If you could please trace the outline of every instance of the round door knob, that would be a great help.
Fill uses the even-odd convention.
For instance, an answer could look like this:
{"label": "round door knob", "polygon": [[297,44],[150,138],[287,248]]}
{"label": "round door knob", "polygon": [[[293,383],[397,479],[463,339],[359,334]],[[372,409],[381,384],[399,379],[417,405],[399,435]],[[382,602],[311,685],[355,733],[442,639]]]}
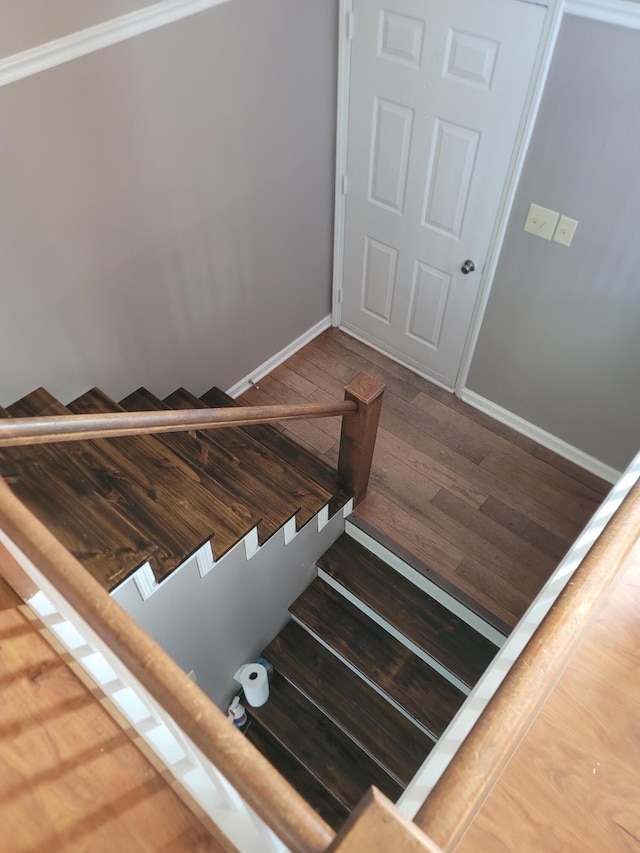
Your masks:
{"label": "round door knob", "polygon": [[466,275],[474,271],[475,269],[475,264],[473,260],[467,258],[461,266],[461,272]]}

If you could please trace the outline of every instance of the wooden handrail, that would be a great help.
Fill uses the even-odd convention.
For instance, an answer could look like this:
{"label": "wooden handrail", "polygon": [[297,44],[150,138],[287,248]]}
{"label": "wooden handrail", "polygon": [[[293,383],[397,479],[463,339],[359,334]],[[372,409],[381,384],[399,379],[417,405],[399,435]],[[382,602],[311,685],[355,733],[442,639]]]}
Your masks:
{"label": "wooden handrail", "polygon": [[113,651],[150,694],[212,763],[226,776],[241,796],[290,849],[307,853],[322,853],[332,841],[334,832],[243,735],[228,722],[222,713],[187,675],[109,595],[49,531],[13,494],[0,476],[0,526],[14,543]]}
{"label": "wooden handrail", "polygon": [[336,836],[326,853],[404,853],[444,853],[441,849],[396,808],[378,789],[372,787],[365,794]]}
{"label": "wooden handrail", "polygon": [[566,666],[583,632],[633,547],[640,539],[640,485],[636,485],[624,500],[540,625],[472,730],[414,818],[416,824],[447,853],[454,850],[467,830]]}
{"label": "wooden handrail", "polygon": [[359,408],[357,401],[350,399],[333,403],[309,403],[297,405],[254,406],[225,408],[188,409],[142,412],[123,412],[20,418],[0,420],[0,447],[117,437],[247,425],[299,419],[357,415]]}

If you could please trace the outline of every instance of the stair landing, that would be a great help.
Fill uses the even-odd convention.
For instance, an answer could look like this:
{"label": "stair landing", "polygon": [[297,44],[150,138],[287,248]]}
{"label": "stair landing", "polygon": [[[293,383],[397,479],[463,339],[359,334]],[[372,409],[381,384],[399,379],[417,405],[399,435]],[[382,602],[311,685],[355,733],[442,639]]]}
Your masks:
{"label": "stair landing", "polygon": [[0,578],[0,682],[3,691],[0,706],[0,847],[8,852],[27,851],[133,850],[154,853],[159,850],[186,851],[196,850],[217,853],[227,850],[186,806],[95,697],[41,635],[42,628],[7,584]]}

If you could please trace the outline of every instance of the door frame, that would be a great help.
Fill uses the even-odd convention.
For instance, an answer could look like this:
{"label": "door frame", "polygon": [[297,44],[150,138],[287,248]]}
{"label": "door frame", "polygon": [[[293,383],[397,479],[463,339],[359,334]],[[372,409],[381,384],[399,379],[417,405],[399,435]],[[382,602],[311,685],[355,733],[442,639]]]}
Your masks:
{"label": "door frame", "polygon": [[[514,199],[538,112],[563,14],[567,0],[512,0],[512,2],[528,2],[546,7],[545,18],[522,115],[499,206],[497,217],[493,227],[486,259],[453,393],[460,395],[464,389],[488,300]],[[339,0],[339,40],[337,106],[333,276],[332,293],[332,325],[341,326],[346,206],[346,197],[348,190],[347,160],[349,100],[351,57],[351,43],[357,27],[353,11],[353,0]],[[423,374],[430,381],[440,384],[431,377]]]}

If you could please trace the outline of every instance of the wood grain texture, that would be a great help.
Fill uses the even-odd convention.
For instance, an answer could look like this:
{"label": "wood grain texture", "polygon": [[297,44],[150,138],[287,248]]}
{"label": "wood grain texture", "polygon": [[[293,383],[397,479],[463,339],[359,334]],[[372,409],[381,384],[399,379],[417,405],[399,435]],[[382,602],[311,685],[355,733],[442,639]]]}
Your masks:
{"label": "wood grain texture", "polygon": [[[216,520],[227,529],[231,536],[227,548],[232,546],[260,521],[260,516],[243,502],[238,496],[227,489],[216,479],[217,468],[212,462],[196,432],[191,432],[161,434],[157,439],[183,458],[192,469],[200,473],[199,483],[211,494],[217,503]],[[118,403],[123,409],[132,411],[161,410],[166,408],[166,404],[146,389],[140,387]],[[217,559],[221,556],[224,545],[221,541],[221,537],[217,536],[215,555]]]}
{"label": "wood grain texture", "polygon": [[98,702],[39,633],[40,625],[23,611],[22,603],[0,578],[0,677],[2,684],[0,715],[0,845],[5,851],[36,851],[127,850],[156,851],[161,849],[223,851],[222,847],[204,828]]}
{"label": "wood grain texture", "polygon": [[345,660],[366,678],[377,686],[436,738],[440,736],[455,714],[465,698],[464,694],[406,648],[328,585],[320,580],[315,580],[290,608],[292,615],[314,635],[328,644]]}
{"label": "wood grain texture", "polygon": [[319,567],[401,633],[457,677],[469,688],[475,684],[497,652],[497,647],[444,607],[424,593],[353,539],[343,534],[318,561]]}
{"label": "wood grain texture", "polygon": [[272,663],[278,672],[298,689],[389,773],[403,788],[409,783],[433,746],[433,741],[300,626],[293,621],[288,623],[263,652],[264,657]]}
{"label": "wood grain texture", "polygon": [[[95,476],[107,481],[122,513],[134,521],[135,525],[157,543],[164,557],[157,578],[161,580],[204,544],[215,539],[216,511],[219,502],[201,483],[198,474],[181,458],[155,437],[146,435],[118,438],[100,439],[82,444],[78,453],[89,470],[93,470]],[[70,411],[79,414],[118,411],[118,405],[98,389],[93,389],[67,405]],[[229,540],[238,539],[220,523],[219,530],[223,543],[221,553],[229,548]]]}
{"label": "wood grain texture", "polygon": [[640,773],[640,740],[638,736],[638,708],[640,704],[640,623],[637,616],[640,605],[640,550],[636,546],[610,595],[587,630],[569,664],[458,848],[461,853],[506,853],[515,849],[526,853],[543,850],[553,853],[581,853],[586,850],[639,852],[640,848]]}
{"label": "wood grain texture", "polygon": [[[500,622],[513,626],[609,490],[609,485],[467,404],[339,330],[330,328],[272,374],[304,401],[337,391],[337,373],[365,371],[386,385],[368,495],[355,514],[380,533],[487,610]],[[336,444],[320,452],[324,459],[336,464]]]}
{"label": "wood grain texture", "polygon": [[576,649],[596,610],[603,605],[608,593],[637,543],[640,526],[640,486],[636,485],[626,497],[563,590],[494,695],[478,721],[416,815],[415,821],[445,849],[454,849],[467,830],[548,697]]}
{"label": "wood grain texture", "polygon": [[395,801],[403,790],[390,776],[320,711],[287,681],[277,673],[270,686],[269,702],[259,708],[246,708],[250,716],[255,719],[286,749],[295,756],[316,779],[321,782],[344,807],[350,810],[355,807],[367,789],[374,784]]}
{"label": "wood grain texture", "polygon": [[[241,429],[277,453],[307,477],[315,482],[332,495],[329,511],[334,512],[343,505],[352,496],[338,487],[336,470],[335,466],[330,465],[311,450],[302,446],[298,438],[292,439],[278,431],[272,425],[248,425]],[[208,405],[241,405],[219,389],[214,387],[200,397]]]}
{"label": "wood grain texture", "polygon": [[345,401],[357,402],[358,410],[356,417],[343,418],[338,463],[338,483],[346,490],[354,494],[354,505],[358,505],[365,498],[368,488],[380,414],[385,387],[382,383],[363,373],[356,377],[344,390]]}
{"label": "wood grain texture", "polygon": [[330,828],[226,719],[182,669],[112,600],[108,594],[32,513],[18,501],[6,484],[0,478],[0,526],[15,545],[42,573],[115,654],[201,751],[232,783],[240,795],[287,845],[304,853],[321,853],[334,837]]}
{"label": "wood grain texture", "polygon": [[[107,590],[111,589],[148,559],[155,571],[160,571],[162,558],[157,541],[134,525],[121,508],[108,479],[95,475],[94,467],[85,465],[85,459],[92,456],[91,445],[43,445],[0,449],[0,471],[15,493],[57,536]],[[69,411],[42,388],[14,403],[9,412],[17,418],[42,413],[58,415]]]}
{"label": "wood grain texture", "polygon": [[[229,428],[206,434],[210,444],[214,444],[233,461],[237,467],[241,467],[250,472],[267,486],[275,491],[292,505],[297,507],[296,517],[299,528],[307,523],[331,498],[331,494],[291,466],[277,454],[241,429]],[[170,406],[195,408],[206,405],[184,389],[180,389],[167,398],[165,402]]]}
{"label": "wood grain texture", "polygon": [[260,752],[332,828],[337,829],[343,824],[349,813],[347,809],[287,750],[263,727],[254,719],[251,723],[246,734],[247,738]]}
{"label": "wood grain texture", "polygon": [[367,793],[328,849],[327,853],[385,853],[392,851],[396,853],[442,853],[441,849],[397,810],[391,802],[374,788]]}

